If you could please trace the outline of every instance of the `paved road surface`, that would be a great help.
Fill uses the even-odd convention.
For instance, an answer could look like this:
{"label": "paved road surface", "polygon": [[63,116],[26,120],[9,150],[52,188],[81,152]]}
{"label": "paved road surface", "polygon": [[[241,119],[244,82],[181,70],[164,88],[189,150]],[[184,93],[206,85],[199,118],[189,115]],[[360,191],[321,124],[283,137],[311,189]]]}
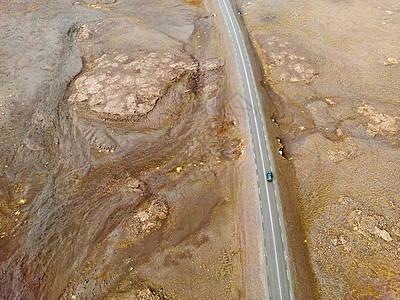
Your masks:
{"label": "paved road surface", "polygon": [[246,109],[251,132],[258,185],[263,227],[265,246],[266,263],[268,278],[268,287],[270,300],[281,299],[285,300],[294,299],[292,288],[290,272],[287,259],[287,247],[284,227],[277,188],[276,177],[273,182],[267,182],[266,177],[266,172],[275,169],[271,157],[271,148],[268,142],[267,133],[265,126],[265,121],[262,113],[259,95],[248,54],[243,38],[239,24],[236,18],[238,13],[233,10],[229,0],[219,0],[222,12],[230,34],[235,52],[242,82]]}

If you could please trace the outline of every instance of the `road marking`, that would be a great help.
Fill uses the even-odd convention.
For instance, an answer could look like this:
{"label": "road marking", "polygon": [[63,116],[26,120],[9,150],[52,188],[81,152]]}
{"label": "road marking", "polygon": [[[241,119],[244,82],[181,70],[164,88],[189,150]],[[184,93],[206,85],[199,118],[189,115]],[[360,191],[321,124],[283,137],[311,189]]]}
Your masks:
{"label": "road marking", "polygon": [[[228,15],[237,44],[238,49],[240,53],[241,60],[244,70],[251,102],[252,104],[253,117],[255,122],[256,134],[257,132],[258,145],[260,149],[260,155],[262,162],[262,166],[264,177],[266,173],[265,170],[264,158],[262,154],[262,151],[259,131],[254,107],[253,95],[251,91],[248,74],[246,69],[245,62],[239,41],[233,21],[225,0],[222,0]],[[282,300],[282,291],[281,287],[279,266],[278,262],[276,244],[274,229],[272,218],[271,206],[270,199],[268,191],[268,188],[266,188],[266,192],[268,201],[269,212],[270,216],[270,220],[272,235],[276,266],[278,281],[280,297]]]}

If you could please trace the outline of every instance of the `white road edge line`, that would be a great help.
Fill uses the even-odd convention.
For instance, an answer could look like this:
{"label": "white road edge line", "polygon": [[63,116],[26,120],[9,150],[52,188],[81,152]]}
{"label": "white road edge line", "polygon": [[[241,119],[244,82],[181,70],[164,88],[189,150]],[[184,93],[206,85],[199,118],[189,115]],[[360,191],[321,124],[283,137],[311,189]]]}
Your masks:
{"label": "white road edge line", "polygon": [[[233,31],[238,47],[240,53],[241,61],[243,65],[245,73],[248,88],[252,105],[253,114],[255,122],[257,135],[257,140],[258,138],[262,162],[263,173],[265,176],[265,170],[264,159],[262,154],[261,143],[259,135],[259,131],[257,123],[257,119],[255,117],[255,113],[253,97],[250,86],[250,84],[246,68],[242,51],[240,45],[235,27],[225,0],[221,0],[224,4],[225,8],[228,13],[229,20],[230,20]],[[276,265],[278,280],[280,297],[282,300],[282,293],[280,279],[279,266],[277,256],[277,251],[275,243],[274,224],[273,226],[271,207],[268,189],[266,188],[269,209],[271,229],[272,231],[273,244],[274,248]]]}

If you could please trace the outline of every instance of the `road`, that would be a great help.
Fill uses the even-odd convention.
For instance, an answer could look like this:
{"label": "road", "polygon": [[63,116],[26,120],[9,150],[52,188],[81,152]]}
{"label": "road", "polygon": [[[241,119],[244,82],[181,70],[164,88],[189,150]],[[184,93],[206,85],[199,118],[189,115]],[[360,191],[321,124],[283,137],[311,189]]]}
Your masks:
{"label": "road", "polygon": [[276,179],[271,182],[267,182],[266,177],[266,172],[274,170],[274,165],[270,155],[271,151],[271,147],[268,142],[268,137],[265,124],[265,120],[262,112],[259,94],[249,57],[237,17],[237,12],[233,10],[229,0],[219,0],[221,10],[230,34],[236,55],[238,66],[243,87],[243,93],[245,106],[249,123],[254,155],[262,221],[265,246],[266,265],[268,277],[268,282],[269,298],[274,300],[279,299],[287,300],[294,299],[290,270],[287,255],[287,247],[282,212],[280,208],[280,201]]}

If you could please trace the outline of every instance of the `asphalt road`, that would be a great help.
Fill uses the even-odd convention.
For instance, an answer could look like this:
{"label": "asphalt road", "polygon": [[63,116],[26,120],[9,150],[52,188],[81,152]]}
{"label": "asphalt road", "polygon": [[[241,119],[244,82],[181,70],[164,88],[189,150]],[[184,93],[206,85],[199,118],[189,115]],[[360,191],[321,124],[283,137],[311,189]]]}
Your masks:
{"label": "asphalt road", "polygon": [[249,57],[237,17],[237,12],[233,10],[229,0],[219,0],[221,10],[230,34],[235,52],[242,83],[244,100],[248,120],[250,127],[255,162],[262,220],[265,246],[265,252],[268,281],[269,298],[274,300],[279,299],[287,300],[294,299],[291,277],[287,255],[287,246],[279,196],[277,189],[276,177],[272,182],[268,182],[266,178],[266,172],[274,170],[274,165],[270,155],[271,151],[271,147],[268,142],[268,137],[265,124],[265,120],[262,112],[259,94]]}

